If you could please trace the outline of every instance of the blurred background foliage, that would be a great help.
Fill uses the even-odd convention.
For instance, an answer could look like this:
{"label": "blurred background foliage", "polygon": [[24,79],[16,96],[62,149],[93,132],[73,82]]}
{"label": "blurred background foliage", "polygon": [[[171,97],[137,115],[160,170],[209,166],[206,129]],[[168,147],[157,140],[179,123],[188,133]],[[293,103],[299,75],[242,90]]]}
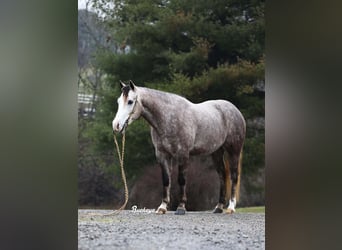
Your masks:
{"label": "blurred background foliage", "polygon": [[[254,0],[215,0],[211,1],[151,0],[93,0],[88,2],[89,9],[79,10],[79,93],[90,96],[90,101],[79,104],[79,206],[118,206],[124,196],[118,162],[114,149],[111,124],[117,109],[116,99],[120,96],[119,80],[127,81],[131,79],[138,85],[180,94],[193,102],[199,102],[211,99],[226,99],[235,104],[242,112],[247,122],[247,136],[244,148],[242,182],[241,205],[264,205],[265,153],[264,149],[265,51],[265,38],[264,1]],[[153,180],[161,178],[159,169],[156,164],[149,126],[146,121],[141,119],[130,125],[126,133],[126,148],[125,167],[131,191],[130,203],[153,208],[161,199],[161,181],[152,185]],[[211,209],[218,199],[217,187],[211,183],[216,178],[211,161],[194,159],[188,175],[192,186],[205,191],[207,196],[212,198],[202,199],[195,190],[188,189],[189,201],[188,210]],[[204,205],[199,206],[199,200],[205,200]]]}

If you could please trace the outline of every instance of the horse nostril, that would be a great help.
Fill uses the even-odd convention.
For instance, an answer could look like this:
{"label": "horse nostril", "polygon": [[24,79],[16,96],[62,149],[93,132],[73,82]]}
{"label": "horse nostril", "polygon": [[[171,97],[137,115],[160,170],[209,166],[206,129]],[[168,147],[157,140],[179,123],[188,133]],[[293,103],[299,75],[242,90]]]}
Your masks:
{"label": "horse nostril", "polygon": [[116,127],[117,130],[119,130],[119,122]]}

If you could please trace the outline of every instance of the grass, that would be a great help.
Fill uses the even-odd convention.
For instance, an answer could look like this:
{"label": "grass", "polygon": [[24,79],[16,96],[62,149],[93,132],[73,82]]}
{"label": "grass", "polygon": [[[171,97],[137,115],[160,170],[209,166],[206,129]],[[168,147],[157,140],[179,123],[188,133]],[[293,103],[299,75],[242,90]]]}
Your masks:
{"label": "grass", "polygon": [[259,206],[255,207],[248,207],[240,208],[236,208],[236,212],[243,213],[265,213],[265,206]]}

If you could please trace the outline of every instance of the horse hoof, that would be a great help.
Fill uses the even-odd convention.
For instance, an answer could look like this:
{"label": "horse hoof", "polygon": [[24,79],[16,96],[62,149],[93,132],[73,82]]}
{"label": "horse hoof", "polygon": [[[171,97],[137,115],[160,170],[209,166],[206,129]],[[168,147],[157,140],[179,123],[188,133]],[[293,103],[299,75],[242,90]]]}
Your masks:
{"label": "horse hoof", "polygon": [[167,211],[163,208],[158,208],[158,211],[157,209],[156,214],[165,214],[166,212]]}
{"label": "horse hoof", "polygon": [[216,207],[213,212],[214,213],[222,213],[223,211],[224,210],[218,207]]}
{"label": "horse hoof", "polygon": [[231,214],[235,212],[235,210],[233,209],[228,208],[226,212],[227,214]]}
{"label": "horse hoof", "polygon": [[186,210],[184,210],[186,209],[182,207],[178,207],[175,213],[175,215],[184,215]]}

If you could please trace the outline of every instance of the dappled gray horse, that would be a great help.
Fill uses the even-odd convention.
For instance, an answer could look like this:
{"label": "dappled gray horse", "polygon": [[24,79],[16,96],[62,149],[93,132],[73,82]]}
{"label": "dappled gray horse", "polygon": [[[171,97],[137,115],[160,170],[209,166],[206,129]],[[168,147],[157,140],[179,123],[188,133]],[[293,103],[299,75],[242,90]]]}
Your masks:
{"label": "dappled gray horse", "polygon": [[112,123],[113,131],[123,133],[130,123],[142,116],[149,124],[151,128],[151,134],[157,160],[162,169],[163,195],[162,201],[156,212],[163,215],[166,211],[170,200],[171,169],[173,164],[179,166],[178,181],[180,188],[180,203],[175,214],[185,214],[186,194],[186,174],[189,163],[189,157],[197,155],[211,155],[216,166],[220,182],[220,191],[218,203],[213,213],[222,213],[226,202],[226,194],[229,198],[228,213],[234,212],[239,193],[242,149],[244,143],[246,126],[244,118],[238,109],[230,102],[223,100],[213,100],[195,104],[178,95],[136,86],[130,80],[128,85],[120,82],[122,93],[118,100],[118,111]]}

